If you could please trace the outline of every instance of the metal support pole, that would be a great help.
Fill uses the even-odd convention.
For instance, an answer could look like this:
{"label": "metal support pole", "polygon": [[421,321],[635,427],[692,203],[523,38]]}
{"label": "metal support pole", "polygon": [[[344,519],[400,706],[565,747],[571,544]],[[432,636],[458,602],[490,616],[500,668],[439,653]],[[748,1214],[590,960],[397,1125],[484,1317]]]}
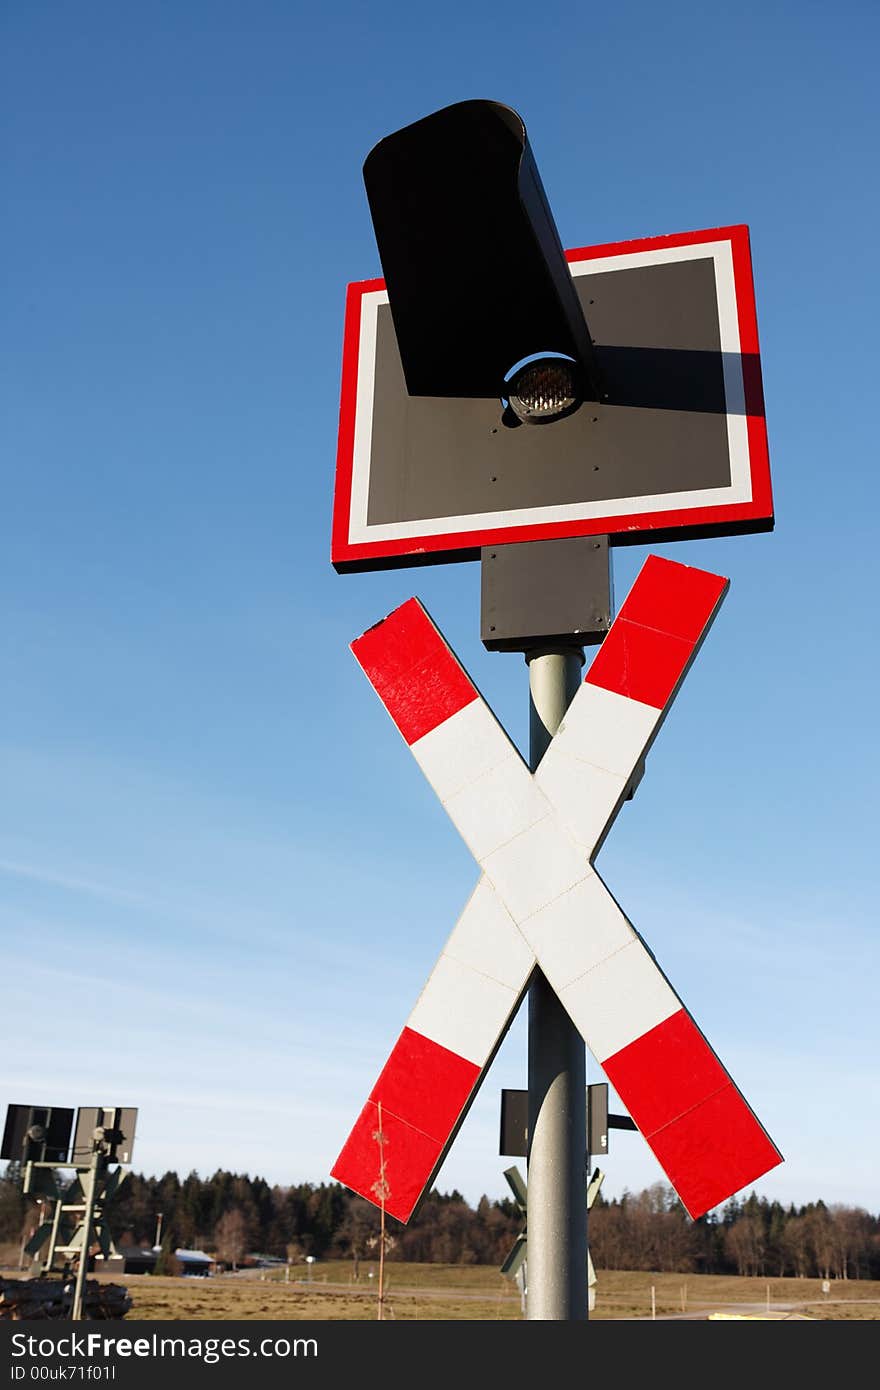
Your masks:
{"label": "metal support pole", "polygon": [[86,1180],[85,1203],[82,1224],[82,1242],[76,1278],[74,1296],[71,1312],[71,1320],[81,1320],[83,1299],[88,1266],[89,1248],[91,1242],[96,1202],[104,1166],[104,1156],[97,1149],[93,1155]]}
{"label": "metal support pole", "polygon": [[48,1273],[54,1270],[55,1251],[58,1240],[63,1207],[63,1198],[60,1194],[56,1201],[53,1217],[52,1231],[50,1237],[49,1248],[43,1272]]}
{"label": "metal support pole", "polygon": [[[584,1042],[543,974],[537,970],[529,989],[528,1036],[529,1119],[527,1205],[528,1255],[527,1319],[532,1320],[588,1320],[587,1247],[586,1058]],[[579,686],[584,657],[582,647],[537,648],[524,654],[529,667],[530,703],[530,768],[535,771]]]}
{"label": "metal support pole", "polygon": [[42,1201],[38,1201],[38,1208],[39,1214],[37,1220],[37,1227],[29,1233],[26,1228],[23,1232],[20,1247],[18,1266],[19,1270],[23,1269],[25,1260],[25,1248],[29,1241],[35,1234],[41,1223],[42,1209]]}

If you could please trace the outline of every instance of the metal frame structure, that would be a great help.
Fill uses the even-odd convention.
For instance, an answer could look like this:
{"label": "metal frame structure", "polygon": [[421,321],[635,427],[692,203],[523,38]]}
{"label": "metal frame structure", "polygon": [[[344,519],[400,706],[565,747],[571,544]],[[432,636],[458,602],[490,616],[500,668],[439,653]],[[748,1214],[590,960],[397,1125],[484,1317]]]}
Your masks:
{"label": "metal frame structure", "polygon": [[[43,1221],[25,1245],[23,1252],[35,1258],[47,1247],[39,1272],[46,1274],[60,1272],[55,1262],[59,1256],[78,1261],[71,1305],[71,1320],[81,1319],[91,1244],[97,1239],[105,1259],[118,1253],[106,1220],[104,1207],[119,1190],[131,1169],[123,1164],[132,1156],[137,1109],[122,1107],[80,1107],[72,1140],[73,1109],[62,1112],[67,1118],[65,1139],[54,1144],[52,1159],[29,1159],[35,1143],[30,1126],[22,1131],[18,1113],[27,1107],[9,1106],[4,1137],[4,1156],[12,1157],[9,1147],[21,1129],[23,1193],[54,1205],[52,1218]],[[74,1179],[62,1186],[57,1176],[59,1170],[74,1170]]]}

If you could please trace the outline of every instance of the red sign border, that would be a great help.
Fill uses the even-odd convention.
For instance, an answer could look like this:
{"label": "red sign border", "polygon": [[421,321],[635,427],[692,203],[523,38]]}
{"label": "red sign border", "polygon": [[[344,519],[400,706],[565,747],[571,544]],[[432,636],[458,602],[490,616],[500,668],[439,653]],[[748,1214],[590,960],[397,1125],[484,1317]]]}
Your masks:
{"label": "red sign border", "polygon": [[351,502],[362,296],[386,289],[382,278],[349,283],[347,288],[343,342],[338,441],[330,561],[339,572],[474,559],[482,546],[608,533],[612,545],[658,540],[772,531],[774,519],[756,311],[748,226],[739,225],[577,248],[565,252],[568,263],[722,241],[730,242],[744,385],[751,491],[751,501],[628,515],[622,528],[612,529],[620,518],[591,518],[351,544],[348,540]]}

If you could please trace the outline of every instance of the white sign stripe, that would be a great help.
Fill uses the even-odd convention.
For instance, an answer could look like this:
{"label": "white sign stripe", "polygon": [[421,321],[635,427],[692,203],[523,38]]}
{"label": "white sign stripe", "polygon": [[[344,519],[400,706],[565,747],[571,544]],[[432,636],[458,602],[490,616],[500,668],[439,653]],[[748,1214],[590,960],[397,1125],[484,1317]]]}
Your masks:
{"label": "white sign stripe", "polygon": [[656,708],[583,681],[533,778],[552,802],[571,836],[587,853],[592,862],[615,819],[661,723],[664,714]]}
{"label": "white sign stripe", "polygon": [[[589,863],[622,803],[632,778],[663,717],[660,709],[584,682],[579,689],[537,772],[533,776],[481,695],[411,745],[413,753],[494,890],[489,896],[483,879],[448,942],[408,1025],[479,1065],[494,1051],[534,963],[538,962],[598,1061],[638,1038],[682,1006],[654,960]],[[517,960],[526,942],[532,962],[510,983],[511,994],[505,997],[485,984],[503,970],[500,956],[493,962],[492,950],[506,951],[514,939],[509,931],[496,932],[476,963],[479,981],[453,970],[449,959],[466,959],[454,944],[480,933],[486,906],[495,896],[516,937]],[[608,1029],[605,1010],[592,1013],[588,1005],[603,978],[618,978],[622,969],[632,980],[614,994],[613,1029]],[[473,1018],[478,992],[486,1017]]]}
{"label": "white sign stripe", "polygon": [[524,924],[523,930],[548,980],[599,1064],[684,1007],[661,969],[593,869],[585,880]]}
{"label": "white sign stripe", "polygon": [[522,764],[523,776],[529,779],[529,773],[515,747],[483,699],[477,698],[411,745],[413,754],[440,800],[445,805],[449,799],[478,780],[485,773],[512,758]]}
{"label": "white sign stripe", "polygon": [[487,1064],[516,1009],[535,965],[535,957],[486,877],[482,877],[446,943],[407,1022],[408,1027],[482,1068]]}

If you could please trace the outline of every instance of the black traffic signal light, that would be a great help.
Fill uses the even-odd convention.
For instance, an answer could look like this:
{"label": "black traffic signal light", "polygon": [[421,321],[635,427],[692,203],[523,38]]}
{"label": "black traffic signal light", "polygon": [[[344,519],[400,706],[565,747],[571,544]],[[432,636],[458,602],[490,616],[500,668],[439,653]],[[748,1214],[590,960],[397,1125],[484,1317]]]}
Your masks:
{"label": "black traffic signal light", "polygon": [[408,393],[417,396],[502,399],[512,371],[529,358],[557,356],[574,363],[581,400],[596,393],[594,362],[589,332],[521,118],[511,107],[487,100],[470,100],[448,106],[382,139],[366,157],[363,173]]}

